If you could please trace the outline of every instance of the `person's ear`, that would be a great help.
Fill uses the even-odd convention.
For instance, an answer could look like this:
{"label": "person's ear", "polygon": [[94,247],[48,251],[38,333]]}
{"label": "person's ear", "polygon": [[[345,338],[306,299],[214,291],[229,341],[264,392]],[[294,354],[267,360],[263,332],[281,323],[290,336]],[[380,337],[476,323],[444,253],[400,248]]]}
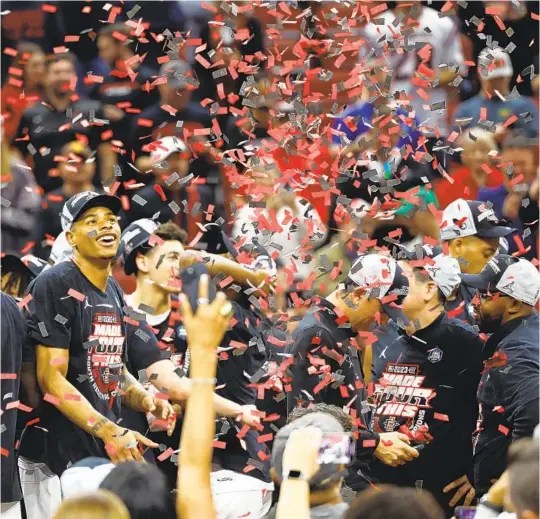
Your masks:
{"label": "person's ear", "polygon": [[428,281],[425,285],[425,301],[428,302],[432,300],[433,298],[437,296],[438,292],[438,287],[435,282],[431,281]]}
{"label": "person's ear", "polygon": [[508,314],[511,315],[515,315],[521,312],[524,308],[525,303],[522,302],[518,300],[511,298],[507,299],[511,302],[507,305],[506,309]]}
{"label": "person's ear", "polygon": [[463,241],[460,237],[450,241],[449,246],[449,251],[451,256],[455,258],[457,258],[461,256],[463,251]]}
{"label": "person's ear", "polygon": [[363,301],[363,299],[367,297],[367,293],[366,295],[364,288],[356,288],[356,289],[350,292],[344,297],[348,297],[349,301],[356,307]]}
{"label": "person's ear", "polygon": [[67,233],[65,234],[67,241],[72,249],[76,249],[76,241],[74,235],[74,233],[70,230],[65,232]]}
{"label": "person's ear", "polygon": [[135,260],[136,265],[138,270],[139,271],[143,273],[148,273],[149,271],[149,262],[147,256],[139,253],[137,253]]}

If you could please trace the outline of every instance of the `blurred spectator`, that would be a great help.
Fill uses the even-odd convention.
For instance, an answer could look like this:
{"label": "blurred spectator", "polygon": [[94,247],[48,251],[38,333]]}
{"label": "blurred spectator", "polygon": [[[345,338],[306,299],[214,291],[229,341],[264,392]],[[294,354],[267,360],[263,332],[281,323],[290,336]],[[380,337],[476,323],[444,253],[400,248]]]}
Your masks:
{"label": "blurred spectator", "polygon": [[176,519],[174,500],[169,490],[167,479],[162,471],[150,464],[133,462],[124,462],[114,468],[105,478],[100,485],[100,489],[108,490],[118,496],[128,508],[130,515],[130,519],[153,519],[158,517],[162,519]]}
{"label": "blurred spectator", "polygon": [[338,225],[338,231],[332,238],[328,244],[317,250],[314,256],[314,262],[313,271],[318,274],[313,287],[321,296],[327,296],[336,289],[338,284],[344,280],[357,254],[358,245],[360,240],[358,237],[362,219],[370,209],[370,204],[361,199],[353,199],[349,206],[338,205],[334,219]]}
{"label": "blurred spectator", "polygon": [[[450,133],[447,121],[447,110],[450,96],[457,94],[457,77],[464,59],[457,27],[450,17],[440,17],[436,11],[417,2],[398,0],[394,9],[383,12],[377,19],[383,21],[379,24],[371,23],[366,26],[365,33],[368,40],[378,51],[378,55],[385,53],[390,61],[393,72],[392,91],[404,92],[412,98],[411,108],[415,111],[416,117],[431,140],[429,152],[439,137],[447,137]],[[428,99],[418,93],[420,86],[428,88],[430,94]],[[378,43],[384,34],[383,43]],[[429,105],[428,109],[423,107]]]}
{"label": "blurred spectator", "polygon": [[[345,465],[342,461],[328,462],[319,466],[317,461],[321,440],[321,436],[344,435],[344,429],[341,423],[332,415],[325,412],[312,412],[305,415],[291,422],[280,430],[275,437],[272,453],[272,474],[276,483],[281,485],[280,500],[276,509],[271,510],[267,517],[269,519],[291,517],[290,508],[299,497],[298,492],[301,496],[308,495],[311,518],[342,518],[347,509],[347,504],[342,501],[341,490],[343,479],[346,474]],[[311,452],[306,452],[302,446],[313,442],[312,433],[318,433],[319,445]],[[304,485],[309,492],[304,495]],[[305,459],[310,456],[316,459]]]}
{"label": "blurred spectator", "polygon": [[43,259],[48,259],[53,242],[62,231],[60,216],[64,203],[74,195],[82,192],[95,190],[92,182],[95,172],[95,156],[88,146],[79,141],[73,141],[61,147],[60,158],[58,162],[59,176],[62,180],[62,186],[44,195],[41,202],[41,208],[33,231],[34,254]]}
{"label": "blurred spectator", "polygon": [[[164,137],[174,137],[181,138],[190,146],[198,141],[202,144],[205,140],[201,130],[212,127],[212,118],[207,110],[191,100],[192,91],[196,90],[199,85],[193,74],[191,67],[183,60],[173,60],[162,64],[158,78],[158,85],[160,100],[143,111],[134,121],[133,136],[132,140],[136,158],[135,166],[143,173],[149,169],[149,153],[153,150],[152,143]],[[203,145],[196,148],[195,160],[191,163],[190,172],[197,176],[204,178],[211,176],[209,169],[217,170],[215,166],[207,161],[208,148]]]}
{"label": "blurred spectator", "polygon": [[520,256],[530,259],[536,257],[536,244],[530,233],[524,233],[525,228],[519,217],[519,213],[523,200],[528,194],[530,186],[538,178],[538,169],[535,163],[536,149],[532,140],[519,135],[509,137],[503,144],[501,168],[504,172],[502,184],[497,187],[486,187],[479,190],[477,199],[489,203],[498,218],[508,220],[517,231],[508,237],[509,249],[511,253],[519,252]]}
{"label": "blurred spectator", "polygon": [[398,488],[390,486],[384,486],[374,489],[370,489],[360,493],[352,503],[344,519],[443,519],[444,515],[441,509],[429,492],[408,488]]}
{"label": "blurred spectator", "polygon": [[437,223],[429,209],[430,205],[436,206],[437,202],[432,189],[426,185],[431,177],[432,168],[426,163],[418,162],[410,151],[403,154],[397,146],[400,136],[404,133],[402,120],[396,117],[380,119],[366,135],[358,141],[348,146],[343,150],[340,174],[336,182],[341,194],[354,199],[359,198],[367,201],[372,205],[367,215],[362,218],[362,230],[382,246],[388,236],[397,232],[401,243],[406,243],[427,235],[438,239],[439,233]]}
{"label": "blurred spectator", "polygon": [[55,515],[55,519],[131,519],[130,515],[126,507],[119,498],[112,493],[104,490],[97,491],[66,499],[61,505]]}
{"label": "blurred spectator", "polygon": [[39,45],[32,43],[21,43],[17,48],[17,61],[14,61],[11,68],[12,74],[2,88],[0,93],[3,121],[4,138],[10,143],[14,138],[22,115],[25,110],[40,100],[43,94],[43,84],[45,73],[45,53]]}
{"label": "blurred spectator", "polygon": [[[334,120],[333,127],[344,135],[333,135],[332,139],[334,145],[347,144],[355,141],[358,137],[367,132],[373,127],[373,120],[394,110],[397,115],[407,115],[407,110],[399,108],[391,95],[391,87],[392,72],[384,63],[379,63],[380,60],[368,60],[366,67],[368,73],[364,75],[365,99],[348,107]],[[420,131],[416,129],[417,120],[413,119],[410,127],[404,124],[404,131],[397,144],[400,148],[408,143],[415,151],[417,143],[421,135]]]}
{"label": "blurred spectator", "polygon": [[33,175],[29,167],[16,159],[10,151],[5,140],[2,140],[1,147],[2,181],[2,187],[0,191],[2,198],[1,246],[3,252],[28,252],[29,240],[36,221],[36,215],[39,209],[39,196]]}
{"label": "blurred spectator", "polygon": [[138,39],[132,35],[137,32],[124,24],[105,25],[100,31],[97,41],[99,56],[107,66],[107,72],[103,74],[103,82],[93,84],[89,91],[89,97],[99,101],[110,110],[118,111],[115,115],[116,120],[111,125],[115,139],[122,142],[124,149],[118,160],[122,168],[122,176],[125,181],[134,176],[135,170],[128,163],[133,162],[131,144],[129,138],[134,119],[145,109],[159,101],[159,94],[157,88],[151,86],[153,70],[144,65],[138,55],[131,49],[131,45],[138,43]]}
{"label": "blurred spectator", "polygon": [[440,209],[445,209],[450,203],[459,198],[476,200],[480,189],[485,187],[494,188],[499,187],[503,181],[503,176],[494,166],[493,158],[497,152],[497,145],[493,134],[481,128],[472,128],[462,134],[457,143],[458,147],[462,148],[461,155],[462,164],[450,174],[450,178],[435,179],[433,183]]}
{"label": "blurred spectator", "polygon": [[[533,95],[530,78],[531,65],[535,65],[535,75],[538,70],[538,39],[530,36],[538,31],[538,19],[532,16],[538,16],[539,6],[537,2],[522,0],[511,2],[503,0],[485,0],[458,4],[457,15],[461,21],[461,33],[470,39],[471,53],[475,60],[486,44],[486,38],[480,34],[497,41],[501,48],[516,48],[510,53],[514,71],[511,83],[516,86],[521,95],[529,96]],[[474,84],[475,94],[479,89],[476,70],[471,66],[468,76]]]}
{"label": "blurred spectator", "polygon": [[232,234],[235,241],[245,239],[251,242],[255,241],[260,245],[269,249],[270,254],[277,250],[282,266],[289,272],[291,277],[306,278],[311,270],[312,254],[314,249],[323,242],[327,231],[317,212],[307,200],[298,196],[281,185],[276,167],[269,158],[262,159],[254,158],[247,173],[248,200],[239,205],[235,214]]}
{"label": "blurred spectator", "polygon": [[47,64],[45,86],[45,95],[43,101],[26,110],[22,116],[14,143],[18,150],[26,157],[32,156],[34,164],[34,173],[37,183],[46,193],[61,186],[61,180],[58,176],[57,157],[64,145],[75,140],[85,139],[92,150],[97,148],[102,180],[108,179],[113,176],[116,157],[112,151],[111,146],[103,137],[105,130],[103,121],[106,117],[101,104],[95,101],[74,99],[72,91],[76,80],[75,71],[75,58],[70,54],[57,54]]}
{"label": "blurred spectator", "polygon": [[513,72],[512,64],[508,53],[499,47],[485,48],[480,54],[478,60],[478,74],[481,85],[480,92],[475,96],[460,104],[454,115],[455,125],[459,128],[467,128],[471,126],[477,126],[495,130],[495,137],[500,143],[507,134],[510,128],[520,130],[528,137],[536,137],[538,133],[538,108],[531,98],[521,96],[510,91],[510,84]]}
{"label": "blurred spectator", "polygon": [[186,230],[190,239],[193,239],[198,231],[195,222],[203,219],[204,214],[201,210],[201,206],[207,208],[213,197],[213,192],[210,186],[193,180],[193,175],[189,167],[195,162],[190,162],[192,155],[189,149],[181,139],[173,136],[166,136],[148,145],[151,155],[143,158],[145,165],[145,170],[154,182],[135,191],[132,196],[130,209],[128,215],[131,222],[143,218],[153,218],[162,223],[172,220],[181,228]]}

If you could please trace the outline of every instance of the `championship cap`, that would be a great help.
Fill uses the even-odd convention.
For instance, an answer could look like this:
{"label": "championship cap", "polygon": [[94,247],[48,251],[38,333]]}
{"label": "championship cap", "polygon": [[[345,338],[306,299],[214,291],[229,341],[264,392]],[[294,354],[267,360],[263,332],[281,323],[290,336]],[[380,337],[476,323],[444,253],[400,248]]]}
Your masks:
{"label": "championship cap", "polygon": [[123,265],[126,275],[133,274],[136,270],[135,258],[138,249],[148,244],[150,237],[160,225],[153,220],[149,219],[140,219],[131,223],[123,232],[121,236],[120,243],[117,256]]}
{"label": "championship cap", "polygon": [[476,201],[469,201],[460,198],[454,201],[445,208],[442,215],[441,232],[441,240],[448,240],[475,235],[481,238],[499,238],[504,237],[516,230],[506,225],[506,221],[498,219],[493,210],[487,206],[484,202]]}
{"label": "championship cap", "polygon": [[69,231],[78,218],[86,211],[91,208],[98,207],[105,207],[111,209],[117,215],[121,209],[121,203],[120,199],[114,196],[89,191],[85,191],[72,196],[64,205],[61,214],[61,223],[63,231]]}
{"label": "championship cap", "polygon": [[527,260],[507,255],[500,254],[491,259],[480,273],[476,275],[472,275],[462,274],[461,277],[464,283],[485,293],[490,292],[500,292],[534,307],[539,299],[540,291],[540,274],[537,269],[532,263]]}
{"label": "championship cap", "polygon": [[406,324],[408,321],[403,312],[398,306],[402,303],[408,292],[409,283],[401,268],[393,257],[376,254],[364,254],[357,258],[350,268],[345,284],[347,288],[360,287],[365,289],[369,297],[374,297],[380,300],[384,311],[389,317],[397,323],[402,322]]}

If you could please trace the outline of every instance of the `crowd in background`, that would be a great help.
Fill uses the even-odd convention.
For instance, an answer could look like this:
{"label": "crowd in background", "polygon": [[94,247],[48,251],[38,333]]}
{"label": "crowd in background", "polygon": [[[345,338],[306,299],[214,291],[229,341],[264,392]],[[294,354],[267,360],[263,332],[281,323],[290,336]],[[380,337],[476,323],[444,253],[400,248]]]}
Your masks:
{"label": "crowd in background", "polygon": [[[2,2],[1,174],[2,346],[2,512],[8,517],[47,518],[248,517],[443,518],[495,517],[505,509],[522,519],[538,518],[538,436],[531,438],[538,423],[538,170],[538,4],[534,2],[301,1],[205,2],[170,0],[133,2]],[[412,421],[406,408],[383,412],[413,397],[427,404]],[[355,454],[349,452],[334,437],[355,439]],[[436,380],[434,393],[417,384]],[[484,495],[476,510],[466,509]]]}

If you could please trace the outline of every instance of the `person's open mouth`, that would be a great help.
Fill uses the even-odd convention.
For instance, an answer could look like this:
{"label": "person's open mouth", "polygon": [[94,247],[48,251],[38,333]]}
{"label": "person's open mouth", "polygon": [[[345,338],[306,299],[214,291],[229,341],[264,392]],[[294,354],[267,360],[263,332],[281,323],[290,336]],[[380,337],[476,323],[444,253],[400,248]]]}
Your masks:
{"label": "person's open mouth", "polygon": [[104,247],[111,248],[115,246],[117,241],[117,235],[114,233],[105,233],[101,235],[96,240],[99,245]]}

